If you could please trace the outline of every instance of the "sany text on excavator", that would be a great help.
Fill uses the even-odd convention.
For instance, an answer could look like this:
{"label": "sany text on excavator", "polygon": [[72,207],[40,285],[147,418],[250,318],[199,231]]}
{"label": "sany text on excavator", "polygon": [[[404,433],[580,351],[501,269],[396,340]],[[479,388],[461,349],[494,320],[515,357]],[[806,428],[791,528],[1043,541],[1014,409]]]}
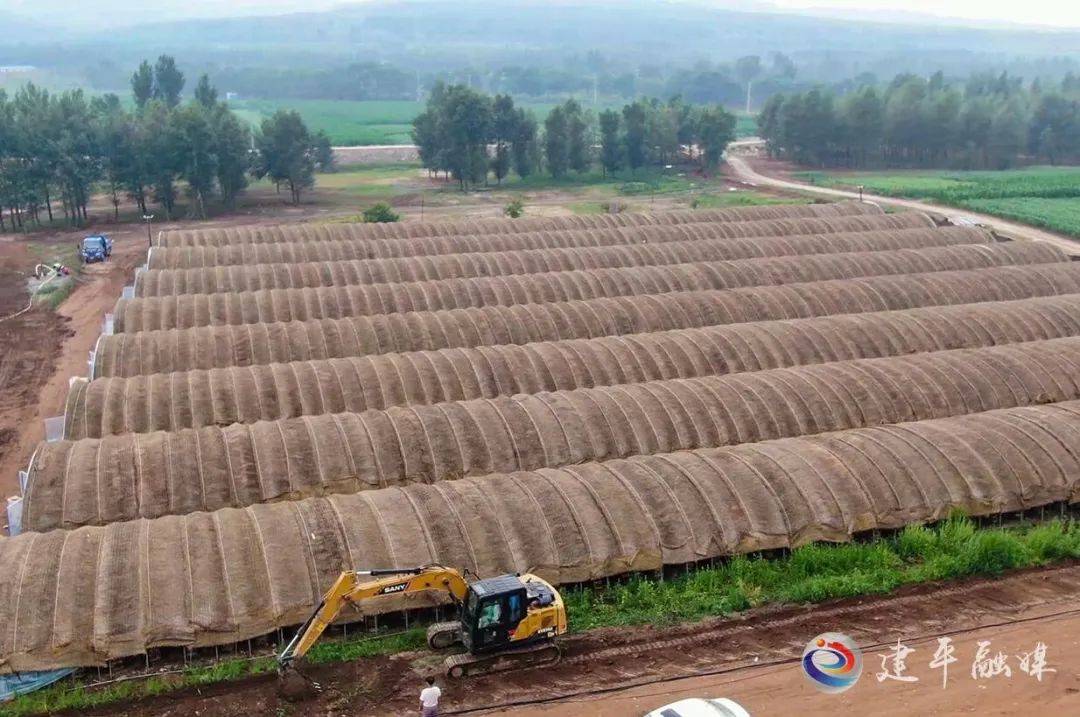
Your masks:
{"label": "sany text on excavator", "polygon": [[444,664],[446,676],[453,679],[557,661],[561,653],[555,639],[567,631],[567,618],[563,598],[551,584],[532,574],[511,574],[469,582],[458,570],[436,565],[415,568],[347,571],[342,573],[324,596],[316,609],[278,656],[279,667],[284,670],[308,651],[347,605],[358,607],[364,600],[384,596],[445,590],[458,608],[459,617],[456,621],[434,624],[427,631],[427,643],[432,649],[441,650],[463,644],[466,652],[446,657]]}

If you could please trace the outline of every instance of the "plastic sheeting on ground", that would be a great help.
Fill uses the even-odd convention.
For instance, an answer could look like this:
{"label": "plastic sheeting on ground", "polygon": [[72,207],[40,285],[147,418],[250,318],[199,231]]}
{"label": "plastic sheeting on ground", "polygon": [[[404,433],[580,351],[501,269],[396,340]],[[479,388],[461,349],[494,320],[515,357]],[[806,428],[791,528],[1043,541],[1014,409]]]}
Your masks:
{"label": "plastic sheeting on ground", "polygon": [[55,670],[22,672],[15,674],[0,674],[0,703],[12,700],[19,695],[31,693],[48,686],[74,673],[75,668],[63,668]]}

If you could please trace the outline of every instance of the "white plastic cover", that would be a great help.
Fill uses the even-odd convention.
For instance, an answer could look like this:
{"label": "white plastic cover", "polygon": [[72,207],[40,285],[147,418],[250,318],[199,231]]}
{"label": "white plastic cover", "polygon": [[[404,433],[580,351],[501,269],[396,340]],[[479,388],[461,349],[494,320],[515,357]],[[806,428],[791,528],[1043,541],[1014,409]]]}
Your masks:
{"label": "white plastic cover", "polygon": [[6,505],[7,515],[8,531],[10,536],[18,536],[21,532],[21,528],[23,501],[23,497],[9,497]]}

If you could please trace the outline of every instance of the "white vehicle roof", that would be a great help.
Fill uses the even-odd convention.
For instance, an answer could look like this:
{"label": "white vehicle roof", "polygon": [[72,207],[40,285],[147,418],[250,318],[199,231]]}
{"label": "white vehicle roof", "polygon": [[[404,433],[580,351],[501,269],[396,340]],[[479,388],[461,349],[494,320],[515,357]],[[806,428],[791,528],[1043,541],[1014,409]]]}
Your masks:
{"label": "white vehicle roof", "polygon": [[726,698],[689,698],[672,703],[648,712],[644,717],[750,717],[750,713],[736,702]]}

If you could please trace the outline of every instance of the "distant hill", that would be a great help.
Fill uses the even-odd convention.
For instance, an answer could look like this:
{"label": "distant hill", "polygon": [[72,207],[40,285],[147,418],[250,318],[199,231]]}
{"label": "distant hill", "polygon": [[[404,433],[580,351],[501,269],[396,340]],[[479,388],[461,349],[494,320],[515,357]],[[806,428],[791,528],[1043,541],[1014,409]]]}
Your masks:
{"label": "distant hill", "polygon": [[112,41],[141,44],[155,42],[201,46],[286,45],[316,54],[354,55],[364,51],[365,59],[398,61],[437,56],[458,64],[525,56],[537,57],[555,50],[585,52],[591,50],[614,55],[633,53],[643,60],[658,52],[657,59],[724,59],[742,55],[782,50],[789,54],[829,51],[848,53],[923,52],[936,51],[1033,55],[1080,54],[1080,31],[1043,31],[1025,28],[978,28],[961,26],[955,21],[928,24],[885,22],[879,23],[796,14],[740,11],[687,2],[632,0],[589,2],[508,2],[504,0],[466,0],[459,2],[381,0],[322,12],[148,25],[117,32]]}
{"label": "distant hill", "polygon": [[103,29],[141,24],[150,19],[161,21],[172,21],[185,18],[211,18],[281,14],[288,12],[323,10],[343,4],[340,0],[228,0],[158,0],[136,5],[127,0],[98,0],[81,3],[70,0],[4,0],[4,6],[11,13],[38,23],[68,30],[99,31]]}
{"label": "distant hill", "polygon": [[[783,52],[795,59],[802,81],[835,80],[871,71],[885,78],[901,71],[929,73],[939,69],[960,77],[976,69],[1010,67],[1021,57],[1036,72],[1061,70],[1061,61],[1043,58],[1071,57],[1080,62],[1080,31],[1047,31],[1024,27],[967,27],[951,22],[869,22],[762,10],[750,0],[742,10],[728,9],[689,0],[466,0],[447,2],[432,0],[377,0],[315,12],[147,23],[103,32],[87,29],[59,41],[55,32],[0,33],[0,63],[35,64],[86,78],[100,88],[122,88],[138,60],[167,52],[175,55],[190,74],[240,68],[259,68],[291,72],[341,67],[351,63],[384,63],[409,73],[500,69],[509,65],[555,67],[583,76],[599,70],[648,74],[651,66],[690,66],[700,61],[727,62],[743,55]],[[241,1],[236,10],[250,11],[253,2]],[[312,0],[316,8],[330,0]]]}

